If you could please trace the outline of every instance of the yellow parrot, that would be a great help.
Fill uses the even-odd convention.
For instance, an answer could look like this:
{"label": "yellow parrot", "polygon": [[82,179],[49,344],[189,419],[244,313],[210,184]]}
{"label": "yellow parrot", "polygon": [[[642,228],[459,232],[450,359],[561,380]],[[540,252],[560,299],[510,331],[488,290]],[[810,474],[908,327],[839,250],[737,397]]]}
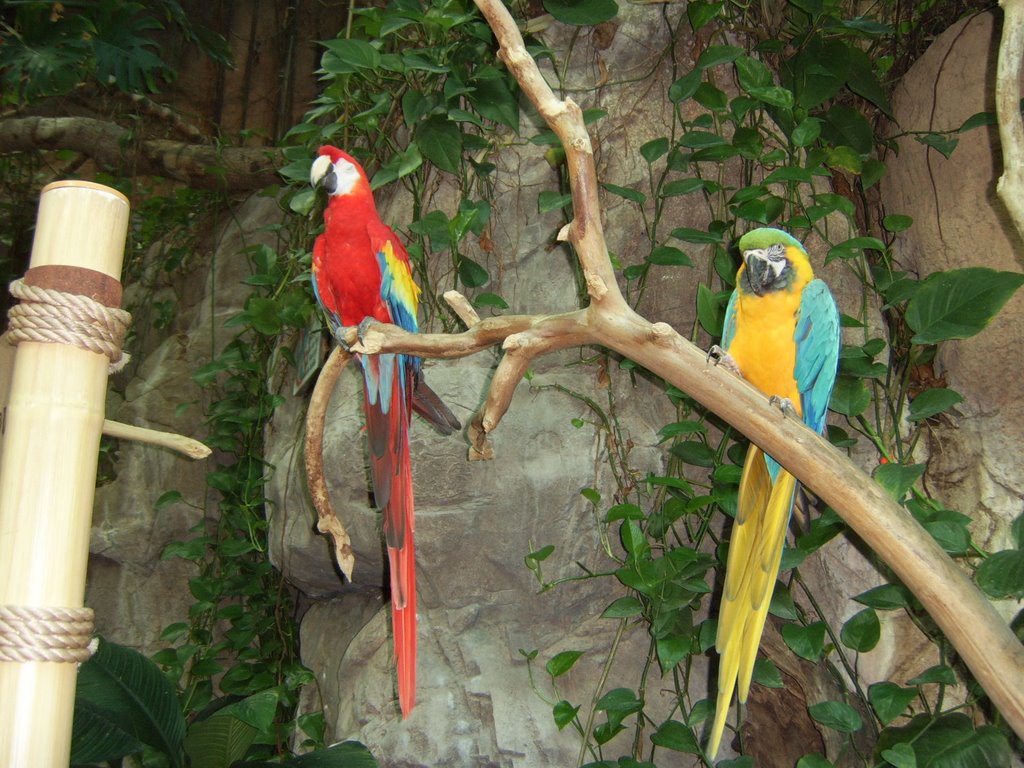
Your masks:
{"label": "yellow parrot", "polygon": [[[784,231],[762,227],[746,233],[738,242],[743,262],[737,273],[736,287],[727,306],[720,361],[769,396],[791,406],[807,426],[820,434],[825,429],[827,409],[836,376],[841,342],[839,311],[826,283],[814,277],[809,258],[801,243]],[[715,644],[720,660],[716,713],[707,749],[712,760],[718,752],[734,688],[741,704],[747,700],[755,660],[780,564],[783,545],[798,483],[793,476],[754,444],[749,445],[739,485],[737,513],[730,540],[725,581]]]}

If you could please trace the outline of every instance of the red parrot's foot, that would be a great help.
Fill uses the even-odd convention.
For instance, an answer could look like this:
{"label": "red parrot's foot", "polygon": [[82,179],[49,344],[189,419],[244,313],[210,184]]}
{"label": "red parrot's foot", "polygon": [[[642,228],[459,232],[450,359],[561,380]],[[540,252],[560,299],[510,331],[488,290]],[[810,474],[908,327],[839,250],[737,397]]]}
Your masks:
{"label": "red parrot's foot", "polygon": [[743,375],[736,360],[727,352],[718,345],[713,345],[708,349],[707,360],[714,360],[716,366],[720,366],[742,379]]}

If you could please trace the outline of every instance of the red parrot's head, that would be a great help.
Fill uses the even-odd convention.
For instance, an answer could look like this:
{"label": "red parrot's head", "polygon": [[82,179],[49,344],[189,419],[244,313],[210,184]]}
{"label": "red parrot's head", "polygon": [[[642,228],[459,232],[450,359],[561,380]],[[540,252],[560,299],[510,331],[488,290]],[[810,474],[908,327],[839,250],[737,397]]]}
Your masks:
{"label": "red parrot's head", "polygon": [[357,161],[345,152],[332,146],[327,145],[320,148],[318,155],[311,166],[310,181],[313,186],[323,185],[329,197],[370,193],[369,181],[364,171]]}

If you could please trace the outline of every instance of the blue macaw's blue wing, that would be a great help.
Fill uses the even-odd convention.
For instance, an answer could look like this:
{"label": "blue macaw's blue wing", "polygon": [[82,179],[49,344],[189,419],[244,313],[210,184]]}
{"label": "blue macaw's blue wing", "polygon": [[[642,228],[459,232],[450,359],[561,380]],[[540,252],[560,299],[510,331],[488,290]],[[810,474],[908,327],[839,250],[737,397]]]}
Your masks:
{"label": "blue macaw's blue wing", "polygon": [[796,363],[794,375],[801,397],[801,405],[804,421],[810,428],[819,433],[824,431],[829,401],[836,377],[840,346],[840,318],[836,303],[826,284],[821,279],[814,279],[803,290],[794,338],[797,346]]}
{"label": "blue macaw's blue wing", "polygon": [[738,290],[734,290],[731,295],[727,305],[724,319],[722,339],[721,347],[726,350],[729,349],[732,339],[735,334],[736,325],[735,308],[737,300]]}

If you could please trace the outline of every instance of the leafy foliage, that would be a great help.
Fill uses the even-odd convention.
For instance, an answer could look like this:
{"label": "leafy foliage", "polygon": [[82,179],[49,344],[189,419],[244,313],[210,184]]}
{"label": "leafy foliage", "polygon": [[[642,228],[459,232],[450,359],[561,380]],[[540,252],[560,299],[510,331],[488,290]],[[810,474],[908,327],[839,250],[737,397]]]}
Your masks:
{"label": "leafy foliage", "polygon": [[176,0],[161,0],[145,4],[128,0],[101,0],[97,3],[82,0],[57,3],[28,0],[16,4],[0,46],[0,104],[21,106],[48,96],[63,95],[88,79],[127,92],[157,92],[161,83],[173,78],[174,72],[160,56],[152,33],[163,29],[166,21],[171,21],[191,40],[200,44],[200,49],[222,63],[228,60],[225,41],[193,23]]}

